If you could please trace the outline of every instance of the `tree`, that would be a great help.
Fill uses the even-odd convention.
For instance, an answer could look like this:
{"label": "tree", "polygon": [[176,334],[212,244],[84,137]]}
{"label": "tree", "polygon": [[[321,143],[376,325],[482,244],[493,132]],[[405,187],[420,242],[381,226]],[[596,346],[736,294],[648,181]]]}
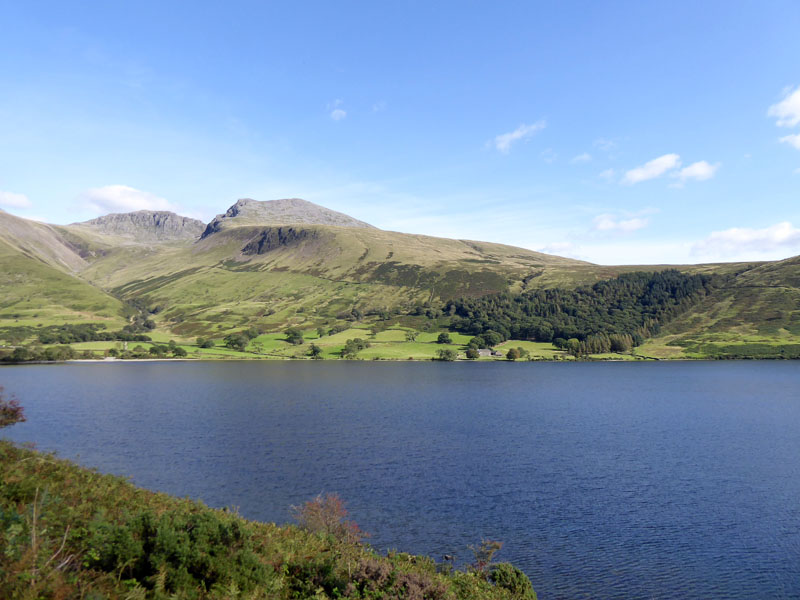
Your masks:
{"label": "tree", "polygon": [[177,346],[176,347],[172,349],[173,356],[177,358],[187,357],[188,353],[183,347]]}
{"label": "tree", "polygon": [[316,331],[319,339],[324,336],[325,336],[326,332],[325,328],[321,326],[319,327],[317,327]]}
{"label": "tree", "polygon": [[405,337],[406,341],[411,342],[415,341],[417,339],[418,333],[419,332],[411,330],[405,332]]}
{"label": "tree", "polygon": [[503,547],[503,542],[486,539],[482,539],[480,545],[476,546],[469,546],[469,549],[473,552],[475,560],[470,566],[475,572],[485,575],[488,567],[492,564],[493,556]]}
{"label": "tree", "polygon": [[6,399],[4,393],[4,388],[0,385],[0,428],[7,427],[19,422],[23,422],[26,420],[23,409],[19,404],[18,400],[12,396],[10,399]]}
{"label": "tree", "polygon": [[443,332],[438,335],[437,342],[439,344],[451,344],[452,340],[450,336],[447,332]]}
{"label": "tree", "polygon": [[358,352],[370,346],[368,342],[360,338],[347,339],[344,347],[341,352],[343,358],[351,359],[355,358]]}
{"label": "tree", "polygon": [[480,356],[479,350],[475,348],[470,346],[467,350],[466,353],[466,358],[472,360],[478,359]]}
{"label": "tree", "polygon": [[518,348],[510,348],[506,354],[506,358],[511,361],[514,361],[520,358],[520,353]]}
{"label": "tree", "polygon": [[231,333],[223,339],[225,346],[233,350],[243,352],[249,343],[249,339],[245,336],[240,333]]}
{"label": "tree", "polygon": [[312,343],[310,348],[308,354],[312,359],[321,359],[322,352],[323,352],[322,348]]}
{"label": "tree", "polygon": [[304,341],[302,332],[296,328],[292,327],[287,329],[284,333],[286,337],[286,341],[294,345],[298,345],[303,344]]}
{"label": "tree", "polygon": [[350,543],[359,543],[366,535],[354,521],[347,519],[348,512],[343,501],[336,493],[324,495],[320,494],[310,501],[305,502],[302,506],[291,506],[294,518],[301,527],[311,532],[329,536],[343,542]]}
{"label": "tree", "polygon": [[437,359],[441,361],[455,361],[457,357],[457,353],[455,350],[448,348],[442,348],[437,351]]}

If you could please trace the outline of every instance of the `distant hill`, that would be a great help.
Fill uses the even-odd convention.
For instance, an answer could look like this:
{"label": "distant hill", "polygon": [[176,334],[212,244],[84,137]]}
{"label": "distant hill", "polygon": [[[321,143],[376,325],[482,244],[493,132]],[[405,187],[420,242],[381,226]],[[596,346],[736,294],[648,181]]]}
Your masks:
{"label": "distant hill", "polygon": [[195,240],[201,235],[206,226],[202,221],[178,215],[168,211],[150,211],[143,210],[135,212],[118,214],[111,214],[80,223],[74,223],[69,227],[79,229],[89,229],[95,232],[143,241],[160,241]]}
{"label": "distant hill", "polygon": [[[341,213],[298,199],[264,201],[242,199],[207,224],[168,212],[140,211],[106,216],[66,226],[47,225],[0,212],[0,330],[5,323],[77,322],[109,319],[122,324],[137,311],[143,311],[164,331],[183,336],[222,335],[249,326],[272,332],[291,325],[311,328],[354,319],[398,319],[418,315],[433,315],[451,299],[481,297],[501,292],[513,295],[537,289],[572,289],[635,271],[655,272],[671,267],[685,272],[722,275],[721,284],[702,301],[664,326],[639,349],[642,354],[658,357],[701,356],[731,344],[785,345],[800,342],[800,257],[768,263],[732,263],[674,266],[603,266],[496,243],[441,238],[385,231]],[[441,315],[438,328],[447,323],[447,315]]]}

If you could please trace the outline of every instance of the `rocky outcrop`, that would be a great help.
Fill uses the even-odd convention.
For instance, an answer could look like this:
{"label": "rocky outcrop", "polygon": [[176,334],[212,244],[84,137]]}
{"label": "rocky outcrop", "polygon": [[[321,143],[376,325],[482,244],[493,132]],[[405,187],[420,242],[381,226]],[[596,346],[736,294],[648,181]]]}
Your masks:
{"label": "rocky outcrop", "polygon": [[263,230],[261,234],[243,247],[242,254],[247,255],[261,255],[278,248],[296,245],[306,239],[313,239],[316,235],[315,230],[305,229],[299,229],[289,226],[271,227]]}
{"label": "rocky outcrop", "polygon": [[206,227],[200,239],[207,237],[227,226],[250,225],[325,225],[341,227],[368,228],[375,228],[370,225],[349,216],[301,199],[294,198],[266,201],[258,201],[251,199],[240,199],[223,214],[217,215]]}
{"label": "rocky outcrop", "polygon": [[138,241],[163,241],[194,240],[200,237],[205,227],[204,223],[196,219],[181,216],[169,211],[149,211],[143,210],[129,213],[119,213],[111,214],[80,223],[73,224],[73,226],[89,228],[100,233],[134,239]]}

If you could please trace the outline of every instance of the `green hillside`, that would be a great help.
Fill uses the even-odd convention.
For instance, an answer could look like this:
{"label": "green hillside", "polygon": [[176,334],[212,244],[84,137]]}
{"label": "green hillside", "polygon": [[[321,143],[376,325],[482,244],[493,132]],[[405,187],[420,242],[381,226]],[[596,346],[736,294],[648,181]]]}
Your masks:
{"label": "green hillside", "polygon": [[113,326],[123,326],[123,303],[79,277],[76,273],[86,265],[85,261],[70,247],[54,228],[46,225],[21,219],[0,211],[0,328],[11,326],[35,326],[39,324],[50,324],[99,320]]}
{"label": "green hillside", "polygon": [[336,497],[328,496],[312,500],[297,512],[302,527],[247,521],[231,511],[211,509],[198,502],[143,490],[120,478],[77,467],[71,463],[0,441],[0,565],[0,597],[25,599],[98,598],[117,599],[207,599],[373,598],[414,598],[435,600],[535,600],[536,596],[526,575],[506,562],[455,571],[426,557],[395,552],[383,557],[359,542],[359,533]]}
{"label": "green hillside", "polygon": [[[689,276],[714,276],[719,280],[690,306],[660,323],[632,353],[638,357],[679,358],[754,356],[786,357],[795,352],[793,345],[800,343],[800,257],[769,263],[728,263],[674,266],[601,266],[500,244],[388,232],[300,199],[264,202],[242,199],[208,225],[170,213],[131,212],[66,226],[51,226],[0,213],[0,341],[4,326],[32,326],[103,321],[114,330],[132,321],[156,323],[150,334],[156,342],[174,338],[186,343],[199,336],[221,341],[225,336],[247,329],[276,334],[293,325],[308,331],[347,327],[427,331],[438,331],[451,327],[451,303],[503,294],[513,297],[536,293],[580,289],[627,274],[676,270]],[[385,356],[373,348],[362,356],[376,358],[421,357],[433,354],[432,349],[406,347],[403,339]],[[284,348],[275,356],[296,356],[299,349]],[[331,345],[322,355],[328,356],[341,350]]]}

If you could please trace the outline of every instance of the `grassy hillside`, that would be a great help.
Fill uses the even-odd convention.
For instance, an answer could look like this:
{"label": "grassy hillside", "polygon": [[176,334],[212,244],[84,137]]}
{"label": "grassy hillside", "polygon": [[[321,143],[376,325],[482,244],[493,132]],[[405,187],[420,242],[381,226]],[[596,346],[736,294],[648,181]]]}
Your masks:
{"label": "grassy hillside", "polygon": [[112,328],[124,325],[123,313],[124,307],[120,301],[76,276],[57,268],[38,258],[22,252],[8,244],[4,239],[0,240],[0,327],[29,325],[30,326],[58,324],[69,322],[94,321],[105,322]]}
{"label": "grassy hillside", "polygon": [[[190,239],[198,224],[176,231],[143,232],[140,228],[165,221],[145,214],[113,215],[101,223],[51,226],[0,213],[0,320],[16,325],[29,325],[107,321],[112,330],[136,313],[157,323],[154,341],[190,341],[199,336],[222,340],[227,334],[254,327],[263,333],[275,333],[294,325],[311,331],[345,323],[358,326],[408,327],[422,331],[447,327],[440,310],[451,299],[483,297],[502,292],[514,295],[549,289],[572,290],[632,272],[665,270],[668,266],[601,266],[494,243],[447,239],[383,231],[309,203],[294,200],[275,204],[244,201],[236,204],[198,239]],[[770,263],[741,263],[671,266],[685,273],[723,276],[725,283],[684,314],[680,314],[636,350],[637,355],[658,358],[687,358],[747,355],[785,357],[799,341],[797,308],[800,297],[800,258]],[[399,357],[399,345],[385,356],[372,349],[373,357]],[[262,213],[281,222],[256,224]],[[408,356],[420,357],[427,354],[421,350]],[[175,214],[170,222],[183,223]],[[312,224],[315,218],[329,224]],[[428,316],[427,324],[416,318]],[[337,352],[332,346],[325,355]]]}
{"label": "grassy hillside", "polygon": [[161,244],[157,248],[132,246],[113,249],[93,259],[81,275],[124,300],[137,301],[157,311],[156,321],[177,334],[206,335],[252,324],[269,330],[288,324],[313,325],[340,318],[355,309],[364,314],[383,311],[408,313],[414,306],[463,295],[478,296],[525,284],[524,280],[548,268],[585,264],[503,245],[419,236],[371,229],[324,226],[230,226],[192,244]]}
{"label": "grassy hillside", "polygon": [[725,357],[784,358],[800,356],[800,256],[780,261],[750,265],[728,279],[726,284],[691,310],[666,326],[660,334],[636,350],[638,354],[663,358],[721,358]]}
{"label": "grassy hillside", "polygon": [[455,572],[426,558],[397,552],[382,557],[357,541],[359,536],[334,497],[308,503],[299,513],[305,528],[247,521],[230,511],[210,509],[202,504],[140,489],[123,479],[80,468],[71,463],[0,441],[0,558],[0,597],[11,599],[103,598],[112,599],[222,598],[273,599],[308,598],[403,598],[424,600],[471,599],[496,600],[536,599],[529,581],[520,571],[505,563]]}

